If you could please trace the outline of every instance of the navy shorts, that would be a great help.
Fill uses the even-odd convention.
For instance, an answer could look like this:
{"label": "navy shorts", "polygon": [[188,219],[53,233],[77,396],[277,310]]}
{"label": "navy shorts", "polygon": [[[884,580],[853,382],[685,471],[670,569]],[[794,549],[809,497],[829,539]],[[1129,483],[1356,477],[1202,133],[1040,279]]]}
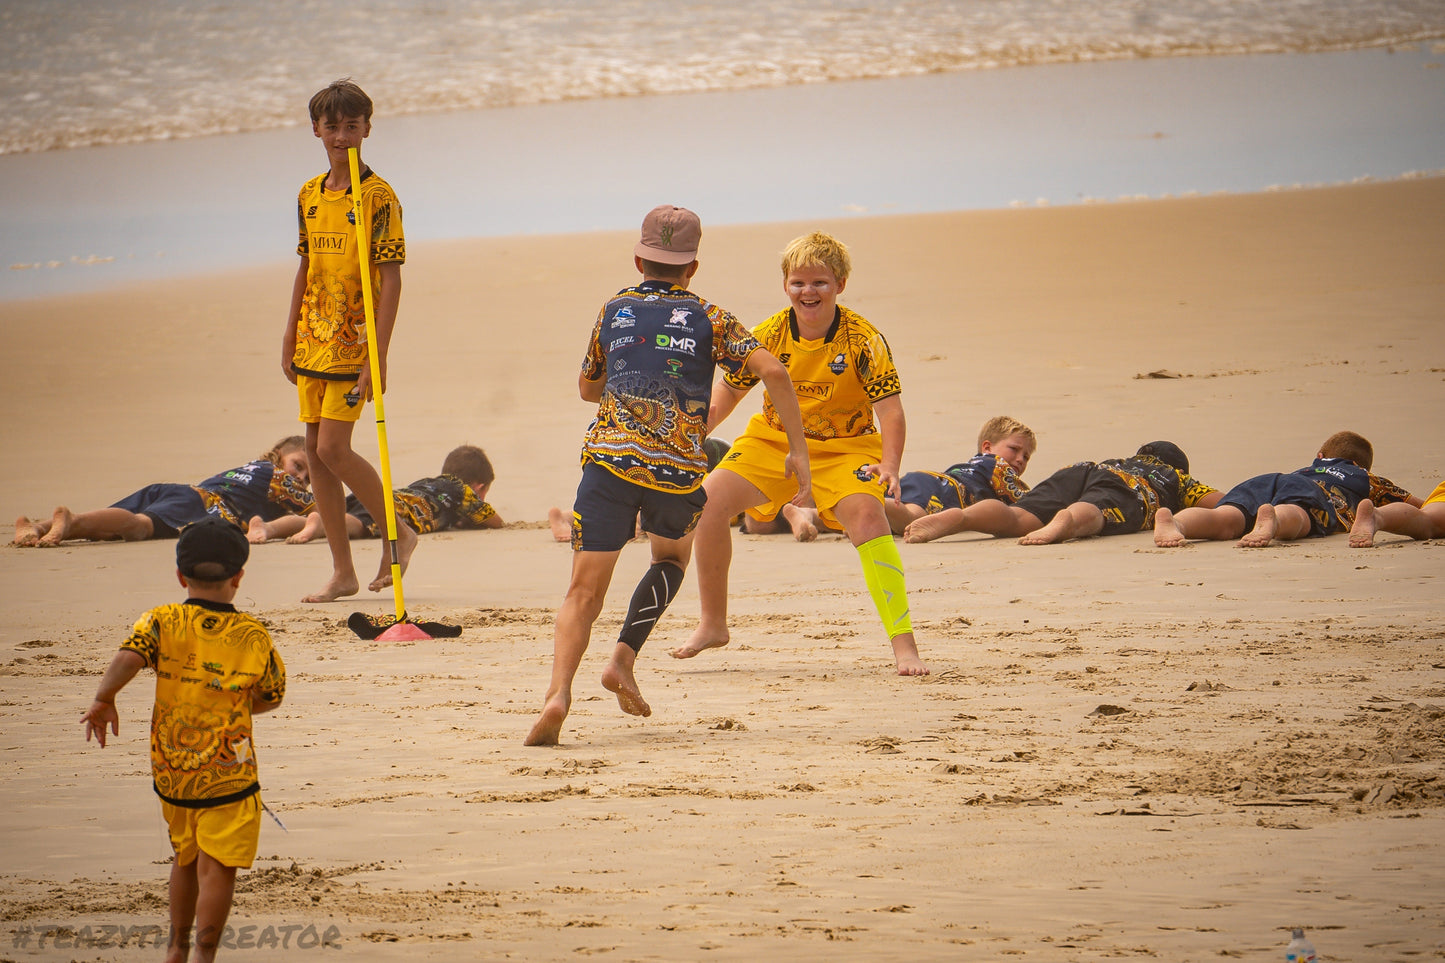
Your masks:
{"label": "navy shorts", "polygon": [[1229,505],[1244,513],[1246,533],[1254,528],[1259,507],[1264,504],[1280,505],[1285,504],[1295,505],[1305,510],[1311,521],[1311,531],[1307,537],[1317,537],[1344,530],[1329,496],[1322,486],[1306,477],[1292,474],[1266,474],[1252,477],[1230,489],[1218,502],[1218,506]]}
{"label": "navy shorts", "polygon": [[135,492],[110,506],[146,516],[151,519],[154,529],[153,537],[158,539],[177,538],[181,527],[203,519],[207,515],[205,504],[200,495],[191,486],[171,483],[156,483]]}
{"label": "navy shorts", "polygon": [[683,538],[694,529],[706,503],[706,493],[701,487],[689,493],[664,492],[642,486],[621,478],[591,461],[585,463],[574,504],[572,524],[572,546],[575,551],[618,552],[634,535],[639,512],[643,531],[674,541]]}
{"label": "navy shorts", "polygon": [[931,514],[947,509],[965,507],[959,491],[959,486],[946,476],[926,471],[914,471],[903,474],[900,479],[900,500],[904,503],[921,507]]}
{"label": "navy shorts", "polygon": [[1060,510],[1076,502],[1084,502],[1100,509],[1104,517],[1103,535],[1141,532],[1148,516],[1148,509],[1143,498],[1115,473],[1086,461],[1053,473],[1018,499],[1014,506],[1030,512],[1046,525]]}

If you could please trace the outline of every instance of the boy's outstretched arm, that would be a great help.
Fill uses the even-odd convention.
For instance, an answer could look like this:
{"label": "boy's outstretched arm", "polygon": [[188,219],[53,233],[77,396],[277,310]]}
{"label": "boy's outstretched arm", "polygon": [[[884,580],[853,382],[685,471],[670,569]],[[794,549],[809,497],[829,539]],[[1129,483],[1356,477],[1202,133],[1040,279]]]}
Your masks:
{"label": "boy's outstretched arm", "polygon": [[906,420],[900,396],[896,394],[880,400],[873,405],[878,419],[882,445],[882,457],[878,464],[870,467],[870,471],[885,484],[887,493],[897,502],[900,492],[899,474],[906,438]]}
{"label": "boy's outstretched arm", "polygon": [[284,376],[293,384],[297,383],[297,376],[291,367],[294,356],[300,312],[308,278],[308,258],[302,257],[294,280],[288,317],[281,346],[281,364]]}
{"label": "boy's outstretched arm", "polygon": [[94,735],[102,748],[106,746],[106,729],[108,724],[113,734],[118,735],[118,715],[115,705],[116,694],[144,667],[144,659],[137,653],[128,649],[118,651],[104,674],[91,705],[81,717],[85,724],[87,742]]}
{"label": "boy's outstretched arm", "polygon": [[799,507],[812,505],[811,474],[806,438],[795,389],[787,369],[772,353],[760,348],[749,356],[747,367],[763,381],[774,408],[786,431],[790,450],[785,462],[785,477],[796,477],[800,490],[790,502]]}

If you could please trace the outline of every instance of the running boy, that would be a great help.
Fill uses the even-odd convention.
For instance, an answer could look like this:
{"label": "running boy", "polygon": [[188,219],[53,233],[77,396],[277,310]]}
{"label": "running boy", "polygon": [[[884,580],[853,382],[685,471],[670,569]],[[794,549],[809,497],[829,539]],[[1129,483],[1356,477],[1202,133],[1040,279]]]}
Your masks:
{"label": "running boy", "polygon": [[962,510],[951,509],[912,521],[905,531],[905,542],[918,543],[965,531],[976,531],[997,536],[1019,537],[1020,545],[1052,545],[1074,538],[1134,533],[1151,529],[1157,513],[1198,505],[1212,506],[1222,496],[1218,490],[1190,477],[1188,458],[1178,446],[1165,440],[1142,445],[1133,456],[1099,462],[1081,462],[1053,473],[1010,506],[1000,501],[981,501]]}
{"label": "running boy", "polygon": [[[352,448],[352,435],[365,401],[385,391],[387,352],[398,310],[405,250],[401,207],[390,186],[360,161],[361,185],[352,185],[348,149],[359,148],[371,129],[372,100],[350,80],[338,80],[313,96],[308,107],[314,135],[322,141],[329,163],[328,171],[305,182],[298,195],[299,240],[297,250],[300,258],[281,347],[281,364],[287,379],[297,386],[301,419],[306,425],[306,445],[316,506],[325,526],[334,572],[321,590],[303,598],[303,602],[326,602],[354,594],[360,589],[345,526],[345,498],[348,487],[375,518],[385,518],[383,486],[376,469]],[[362,192],[362,213],[370,225],[370,259],[378,345],[368,345],[352,197],[354,186]],[[397,557],[404,572],[416,544],[416,533],[401,523],[397,530]],[[384,538],[380,570],[368,587],[377,592],[391,584],[389,543]],[[374,348],[382,383],[373,386],[368,352]]]}
{"label": "running boy", "polygon": [[251,867],[257,850],[262,808],[251,717],[278,707],[285,694],[285,667],[263,624],[232,606],[250,549],[239,527],[210,517],[185,527],[176,543],[177,579],[188,595],[184,603],[164,605],[144,613],[108,667],[91,704],[82,717],[88,742],[93,735],[104,749],[108,732],[119,735],[116,695],[144,667],[156,671],[150,746],[154,790],[159,797],[174,853],[170,878],[170,939],[166,960],[176,963],[186,960],[194,934],[197,960],[213,960],[230,911],[237,867]]}
{"label": "running boy", "polygon": [[[782,412],[801,404],[813,481],[813,499],[822,521],[841,527],[860,554],[865,580],[891,642],[899,675],[925,675],[929,670],[919,657],[912,629],[901,562],[884,509],[885,496],[898,498],[900,465],[906,430],[900,383],[887,342],[870,321],[836,302],[851,275],[851,258],[845,245],[826,233],[816,232],[794,239],[782,254],[784,291],[792,305],[767,319],[756,330],[759,342],[787,365],[790,380],[784,393],[769,383],[762,407],[705,484],[708,504],[698,525],[697,550],[701,612],[699,624],[687,644],[672,651],[674,658],[686,658],[728,644],[727,591],[731,552],[730,519],[743,510],[761,521],[774,517],[794,492],[786,467]],[[710,425],[725,419],[758,380],[751,372],[730,373],[713,389]]]}
{"label": "running boy", "polygon": [[893,534],[902,535],[908,524],[916,519],[948,509],[962,509],[982,500],[998,500],[1011,505],[1029,489],[1020,479],[1037,447],[1036,435],[1029,427],[1008,416],[997,416],[984,423],[978,437],[977,454],[964,463],[953,465],[944,472],[915,471],[904,474],[900,480],[900,498],[895,501],[885,501],[885,509]]}
{"label": "running boy", "polygon": [[1274,541],[1287,541],[1346,532],[1354,525],[1356,508],[1368,497],[1374,508],[1399,501],[1419,508],[1421,501],[1385,478],[1372,474],[1373,448],[1367,440],[1355,432],[1340,431],[1325,440],[1311,465],[1291,473],[1270,473],[1250,478],[1226,492],[1215,507],[1197,507],[1178,512],[1160,511],[1154,523],[1154,541],[1159,547],[1176,548],[1191,539],[1227,540],[1238,539],[1238,547],[1266,547]]}
{"label": "running boy", "polygon": [[697,270],[701,225],[694,212],[664,204],[647,213],[633,257],[642,282],[619,292],[604,305],[594,325],[579,379],[580,397],[600,405],[582,446],[582,475],[572,513],[573,564],[570,583],[555,623],[552,674],[542,711],[525,740],[526,745],[556,745],[571,703],[571,688],[622,547],[632,538],[638,514],[650,541],[652,564],[635,589],[614,651],[602,675],[602,686],[615,694],[624,713],[645,717],[652,714],[638,687],[633,670],[638,651],[675,596],[689,560],[693,531],[708,495],[701,488],[706,468],[709,392],[717,367],[732,377],[746,372],[788,398],[777,414],[788,443],[784,473],[795,479],[798,500],[809,493],[809,464],[801,417],[785,367],[725,311],[686,290]]}

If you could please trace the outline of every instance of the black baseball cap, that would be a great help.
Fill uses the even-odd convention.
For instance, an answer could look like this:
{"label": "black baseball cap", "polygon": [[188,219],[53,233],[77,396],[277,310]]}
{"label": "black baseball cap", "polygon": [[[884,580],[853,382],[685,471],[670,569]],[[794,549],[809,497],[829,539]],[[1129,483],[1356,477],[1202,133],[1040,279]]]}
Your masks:
{"label": "black baseball cap", "polygon": [[242,570],[249,556],[249,542],[238,527],[216,516],[210,516],[182,528],[176,547],[177,566],[183,576],[206,581],[220,581],[230,579]]}
{"label": "black baseball cap", "polygon": [[1182,450],[1172,442],[1164,441],[1154,441],[1141,446],[1136,455],[1152,457],[1172,467],[1181,473],[1188,474],[1189,468],[1188,458]]}

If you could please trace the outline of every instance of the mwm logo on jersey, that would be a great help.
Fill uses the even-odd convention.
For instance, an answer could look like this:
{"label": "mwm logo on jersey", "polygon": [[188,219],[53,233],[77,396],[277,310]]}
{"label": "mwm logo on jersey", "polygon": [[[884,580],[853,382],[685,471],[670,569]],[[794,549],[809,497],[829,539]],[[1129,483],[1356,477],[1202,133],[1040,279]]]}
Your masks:
{"label": "mwm logo on jersey", "polygon": [[311,238],[312,249],[317,252],[340,253],[346,253],[348,236],[344,231],[340,233],[323,233],[313,234]]}
{"label": "mwm logo on jersey", "polygon": [[832,383],[802,382],[794,382],[794,387],[797,395],[823,400],[831,398]]}

